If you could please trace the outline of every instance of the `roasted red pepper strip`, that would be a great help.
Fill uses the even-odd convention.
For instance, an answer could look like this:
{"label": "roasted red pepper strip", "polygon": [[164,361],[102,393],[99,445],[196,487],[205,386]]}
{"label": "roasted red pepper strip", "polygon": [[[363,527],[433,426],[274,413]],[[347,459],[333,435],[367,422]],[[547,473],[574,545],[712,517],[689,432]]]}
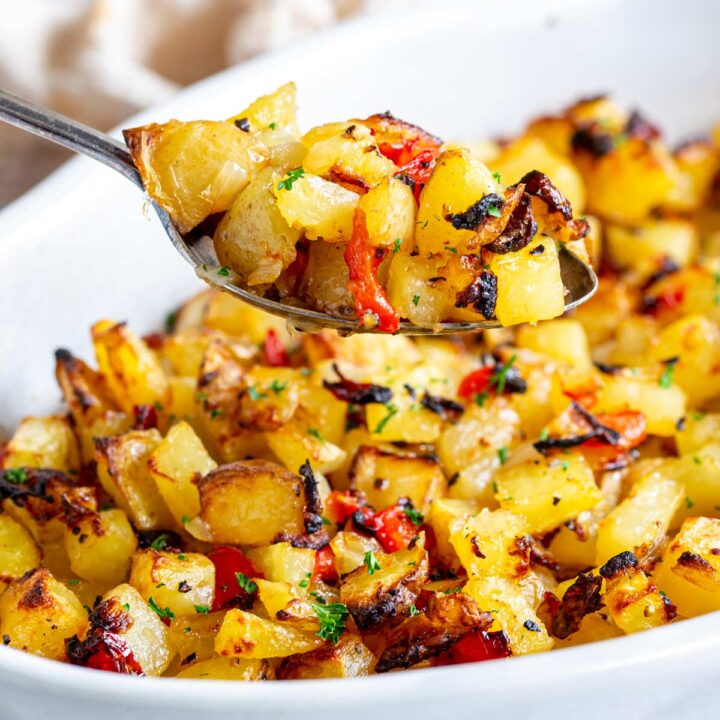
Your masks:
{"label": "roasted red pepper strip", "polygon": [[396,178],[406,181],[408,185],[412,188],[416,202],[419,202],[420,193],[430,177],[434,168],[437,152],[432,150],[422,150],[412,161],[401,167],[395,175]]}
{"label": "roasted red pepper strip", "polygon": [[487,392],[490,386],[490,379],[495,369],[490,366],[485,366],[473,371],[463,378],[458,389],[458,396],[463,399],[467,400],[471,400],[480,393]]}
{"label": "roasted red pepper strip", "polygon": [[289,365],[289,361],[287,351],[285,347],[273,329],[269,329],[266,334],[263,349],[265,363],[270,366],[277,367]]}
{"label": "roasted red pepper strip", "polygon": [[264,578],[264,576],[254,565],[238,548],[223,546],[212,551],[208,556],[215,566],[216,573],[215,594],[212,610],[217,610],[229,606],[248,607],[252,604],[252,600],[255,593],[249,593],[239,585],[236,573],[241,573],[250,578]]}
{"label": "roasted red pepper strip", "polygon": [[445,653],[437,658],[435,665],[448,665],[482,661],[507,657],[511,655],[507,637],[502,631],[496,632],[474,631],[465,635]]}
{"label": "roasted red pepper strip", "polygon": [[419,529],[400,505],[395,505],[376,513],[366,524],[375,530],[375,537],[386,553],[390,553],[407,548],[411,540],[418,535]]}
{"label": "roasted red pepper strip", "polygon": [[348,287],[355,300],[356,311],[361,325],[366,322],[366,314],[370,314],[377,318],[377,328],[380,332],[395,333],[399,327],[399,315],[389,302],[385,291],[378,281],[377,272],[379,266],[388,251],[387,248],[375,248],[370,244],[364,211],[356,208],[353,220],[353,233],[344,254],[345,261],[349,270],[349,282]]}
{"label": "roasted red pepper strip", "polygon": [[335,556],[331,546],[327,545],[317,550],[315,558],[315,563],[311,579],[312,584],[320,579],[325,582],[332,582],[338,579],[335,563]]}
{"label": "roasted red pepper strip", "polygon": [[[647,438],[645,417],[642,412],[629,410],[610,414],[599,414],[595,416],[600,424],[619,433],[621,438],[620,442],[613,447],[628,449],[633,448],[642,443]],[[608,445],[600,439],[593,438],[582,444],[591,447],[598,447]]]}
{"label": "roasted red pepper strip", "polygon": [[355,512],[361,508],[362,504],[358,498],[347,491],[332,491],[327,498],[324,504],[325,513],[331,521],[337,524],[342,524],[348,520]]}

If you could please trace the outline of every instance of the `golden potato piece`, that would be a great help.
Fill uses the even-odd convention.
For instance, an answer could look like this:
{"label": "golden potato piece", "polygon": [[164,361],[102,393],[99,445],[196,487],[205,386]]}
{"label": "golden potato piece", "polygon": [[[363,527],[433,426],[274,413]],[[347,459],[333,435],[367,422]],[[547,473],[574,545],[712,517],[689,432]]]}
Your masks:
{"label": "golden potato piece", "polygon": [[279,666],[277,675],[279,679],[309,679],[361,677],[371,674],[376,663],[376,659],[372,652],[365,646],[359,638],[347,636],[341,639],[337,645],[326,645],[310,652],[288,657]]}
{"label": "golden potato piece", "polygon": [[80,463],[77,440],[68,419],[61,417],[29,417],[23,419],[7,445],[2,460],[3,468],[31,467],[56,469],[63,472],[78,471]]}
{"label": "golden potato piece", "polygon": [[26,572],[39,566],[42,556],[40,549],[29,531],[19,523],[9,516],[4,514],[0,514],[0,596],[7,583],[21,576]]}
{"label": "golden potato piece", "polygon": [[182,669],[175,677],[188,679],[201,679],[233,681],[261,681],[274,679],[275,673],[270,661],[259,659],[251,659],[236,657],[214,657],[193,662]]}

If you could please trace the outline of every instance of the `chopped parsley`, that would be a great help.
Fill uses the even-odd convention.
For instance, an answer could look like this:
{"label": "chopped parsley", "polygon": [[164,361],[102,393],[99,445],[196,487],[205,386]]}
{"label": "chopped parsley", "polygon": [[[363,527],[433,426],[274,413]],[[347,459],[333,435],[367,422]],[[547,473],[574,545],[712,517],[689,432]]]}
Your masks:
{"label": "chopped parsley", "polygon": [[268,128],[271,130],[275,131],[277,128],[277,124],[273,121],[268,124]]}
{"label": "chopped parsley", "polygon": [[475,393],[474,398],[474,403],[480,407],[483,407],[485,403],[488,398],[488,394],[486,390],[479,393]]}
{"label": "chopped parsley", "polygon": [[187,635],[188,634],[191,632],[191,627],[184,627],[183,629],[183,633]]}
{"label": "chopped parsley", "polygon": [[256,385],[254,385],[247,388],[247,393],[251,400],[256,401],[266,398],[267,396],[265,393],[259,392]]}
{"label": "chopped parsley", "polygon": [[325,516],[321,516],[321,520],[323,525],[325,526],[329,526],[332,524],[330,520],[326,517]]}
{"label": "chopped parsley", "polygon": [[322,604],[316,603],[311,603],[312,608],[320,621],[320,627],[317,633],[319,637],[332,643],[337,644],[340,638],[345,631],[345,623],[350,613],[345,605],[341,603]]}
{"label": "chopped parsley", "polygon": [[279,394],[285,390],[288,386],[288,382],[281,382],[275,378],[269,387],[275,394]]}
{"label": "chopped parsley", "polygon": [[122,606],[125,611],[130,611],[130,607],[129,603],[124,603]]}
{"label": "chopped parsley", "polygon": [[27,471],[23,468],[14,468],[12,469],[5,470],[4,475],[3,474],[4,479],[11,483],[18,485],[25,483],[27,480]]}
{"label": "chopped parsley", "polygon": [[229,272],[230,272],[229,268],[227,266],[223,266],[217,271],[217,275],[220,276],[225,277],[229,276]]}
{"label": "chopped parsley", "polygon": [[80,580],[76,578],[72,578],[68,580],[68,584],[74,586],[79,584]]}
{"label": "chopped parsley", "polygon": [[699,456],[695,455],[694,457],[693,455],[693,461],[696,465],[700,465],[702,464],[702,460]]}
{"label": "chopped parsley", "polygon": [[543,428],[541,432],[540,431],[539,439],[540,441],[544,441],[548,439],[549,437],[549,432],[548,428]]}
{"label": "chopped parsley", "polygon": [[687,509],[691,509],[694,505],[694,501],[689,497],[685,496],[685,504]]}
{"label": "chopped parsley", "polygon": [[292,170],[289,170],[285,178],[278,183],[277,187],[278,191],[284,189],[290,191],[293,185],[296,181],[304,176],[305,172],[303,168],[300,167]]}
{"label": "chopped parsley", "polygon": [[498,449],[497,454],[500,461],[501,465],[503,465],[507,462],[508,456],[508,452],[509,452],[507,447],[502,447]]}
{"label": "chopped parsley", "polygon": [[210,419],[213,420],[224,415],[224,410],[223,410],[219,408],[212,408],[210,412]]}
{"label": "chopped parsley", "polygon": [[167,545],[169,538],[168,533],[161,533],[154,539],[150,545],[150,548],[154,550],[161,551],[165,549]]}
{"label": "chopped parsley", "polygon": [[409,610],[411,618],[412,617],[419,615],[420,615],[420,611],[416,608],[415,604],[411,604]]}
{"label": "chopped parsley", "polygon": [[185,525],[190,522],[190,517],[186,515],[182,515],[181,520],[182,524]]}
{"label": "chopped parsley", "polygon": [[420,295],[414,295],[412,299],[413,305],[416,306],[419,304],[420,299]]}
{"label": "chopped parsley", "polygon": [[308,587],[312,576],[312,572],[307,572],[306,574],[305,572],[305,577],[298,583],[299,587],[304,589]]}
{"label": "chopped parsley", "polygon": [[668,362],[659,380],[658,379],[658,384],[661,388],[666,389],[670,388],[673,384],[675,366],[676,362],[674,361],[672,362]]}
{"label": "chopped parsley", "polygon": [[323,435],[315,428],[308,428],[307,433],[316,439],[321,442],[324,442],[325,439]]}
{"label": "chopped parsley", "polygon": [[402,242],[401,238],[398,238],[394,241],[393,246],[393,254],[397,254],[400,250]]}
{"label": "chopped parsley", "polygon": [[210,607],[206,605],[194,605],[194,608],[197,614],[208,614],[210,611]]}
{"label": "chopped parsley", "polygon": [[364,559],[363,561],[367,569],[368,575],[373,575],[375,572],[380,570],[381,568],[380,564],[375,556],[373,551],[369,549],[364,555]]}
{"label": "chopped parsley", "polygon": [[500,172],[493,172],[492,175],[496,182],[500,184],[502,183],[502,177]]}
{"label": "chopped parsley", "polygon": [[490,384],[494,385],[496,389],[497,395],[501,395],[504,392],[507,380],[507,374],[517,359],[517,355],[513,355],[507,363],[503,364],[501,368],[492,373],[489,379]]}
{"label": "chopped parsley", "polygon": [[174,620],[176,616],[173,611],[169,608],[161,608],[156,602],[151,595],[148,600],[149,607],[162,619]]}
{"label": "chopped parsley", "polygon": [[398,407],[392,403],[386,403],[385,405],[387,412],[386,416],[381,419],[377,424],[373,432],[373,433],[377,434],[382,433],[384,429],[387,424],[399,411]]}
{"label": "chopped parsley", "polygon": [[492,481],[492,489],[494,494],[497,494],[499,491],[498,485],[496,481]]}
{"label": "chopped parsley", "polygon": [[403,508],[404,513],[405,513],[414,525],[419,526],[424,522],[424,515],[410,505],[405,505]]}
{"label": "chopped parsley", "polygon": [[502,214],[499,208],[491,204],[488,208],[487,213],[489,216],[496,217],[501,217]]}
{"label": "chopped parsley", "polygon": [[258,589],[258,585],[248,576],[241,572],[236,572],[235,575],[238,586],[248,594],[254,594]]}

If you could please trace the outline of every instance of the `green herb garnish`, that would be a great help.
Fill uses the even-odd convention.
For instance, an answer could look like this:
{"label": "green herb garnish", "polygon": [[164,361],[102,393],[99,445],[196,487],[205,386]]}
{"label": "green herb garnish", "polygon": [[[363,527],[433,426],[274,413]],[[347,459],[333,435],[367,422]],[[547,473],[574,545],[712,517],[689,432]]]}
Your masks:
{"label": "green herb garnish", "polygon": [[258,590],[258,585],[248,576],[241,572],[236,572],[235,575],[238,586],[248,594],[252,594]]}
{"label": "green herb garnish", "polygon": [[166,548],[169,537],[167,533],[162,533],[154,539],[150,545],[150,548],[158,551],[162,551]]}
{"label": "green herb garnish", "polygon": [[507,462],[508,456],[508,452],[509,452],[507,447],[502,447],[498,449],[497,454],[500,461],[501,465],[503,465]]}
{"label": "green herb garnish", "polygon": [[403,512],[407,515],[411,522],[417,526],[421,526],[424,521],[424,515],[410,505],[405,505],[403,508]]}
{"label": "green herb garnish", "polygon": [[324,442],[325,439],[323,435],[317,429],[313,428],[308,428],[307,433],[321,442]]}
{"label": "green herb garnish", "polygon": [[367,569],[368,575],[372,575],[377,571],[381,569],[380,563],[379,563],[372,550],[365,552],[363,561]]}
{"label": "green herb garnish", "polygon": [[292,170],[289,170],[285,178],[278,183],[277,187],[278,191],[284,189],[290,191],[295,181],[299,179],[304,176],[305,173],[304,168],[300,167]]}
{"label": "green herb garnish", "polygon": [[420,295],[414,295],[412,299],[413,305],[416,306],[419,304],[420,299]]}
{"label": "green herb garnish", "polygon": [[206,605],[194,605],[194,608],[197,614],[208,614],[210,611],[210,607]]}
{"label": "green herb garnish", "polygon": [[172,610],[168,608],[160,608],[152,596],[149,596],[148,603],[151,609],[162,619],[168,618],[166,619],[174,620],[176,616]]}
{"label": "green herb garnish", "polygon": [[320,628],[317,633],[319,637],[336,645],[345,630],[345,622],[349,616],[349,612],[346,606],[341,603],[322,604],[316,603],[311,603],[311,606],[316,614],[320,622]]}
{"label": "green herb garnish", "polygon": [[373,431],[375,434],[382,433],[385,427],[392,417],[394,417],[399,411],[398,407],[392,403],[387,403],[385,406],[388,412],[385,417],[380,420]]}
{"label": "green herb garnish", "polygon": [[4,479],[13,484],[20,485],[27,481],[27,471],[23,468],[13,468],[11,469],[5,470],[3,475]]}

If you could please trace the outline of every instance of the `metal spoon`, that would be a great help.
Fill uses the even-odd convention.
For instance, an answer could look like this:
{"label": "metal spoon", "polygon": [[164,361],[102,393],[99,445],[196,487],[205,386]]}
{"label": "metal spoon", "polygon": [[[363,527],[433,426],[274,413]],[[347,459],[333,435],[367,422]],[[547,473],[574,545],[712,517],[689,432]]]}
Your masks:
{"label": "metal spoon", "polygon": [[[114,169],[143,190],[142,181],[129,153],[121,142],[92,128],[4,91],[0,90],[0,119],[74,151],[92,158]],[[169,238],[182,257],[193,266],[197,275],[209,285],[232,294],[253,306],[269,313],[286,318],[291,325],[300,331],[313,331],[323,328],[332,328],[345,335],[357,332],[369,332],[360,328],[355,319],[340,318],[324,313],[291,305],[261,297],[234,283],[234,273],[218,274],[220,266],[210,237],[184,236],[178,231],[167,212],[154,202],[153,206]],[[559,252],[562,279],[565,290],[565,309],[570,310],[588,300],[597,289],[597,278],[591,267],[562,247]],[[497,321],[476,322],[445,322],[431,328],[422,328],[406,322],[400,323],[399,334],[422,335],[458,333],[500,327]]]}

